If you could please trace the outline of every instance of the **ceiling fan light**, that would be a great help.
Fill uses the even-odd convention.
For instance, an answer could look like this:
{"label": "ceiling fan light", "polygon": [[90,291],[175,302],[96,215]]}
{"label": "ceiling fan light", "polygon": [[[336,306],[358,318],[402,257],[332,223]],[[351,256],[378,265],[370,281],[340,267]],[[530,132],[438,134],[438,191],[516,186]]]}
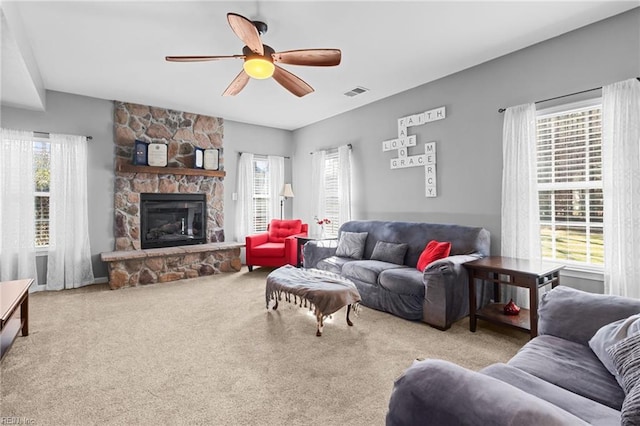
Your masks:
{"label": "ceiling fan light", "polygon": [[265,59],[261,58],[252,58],[250,59],[246,59],[243,65],[245,72],[251,77],[257,79],[265,79],[270,77],[274,74],[275,67],[273,63]]}

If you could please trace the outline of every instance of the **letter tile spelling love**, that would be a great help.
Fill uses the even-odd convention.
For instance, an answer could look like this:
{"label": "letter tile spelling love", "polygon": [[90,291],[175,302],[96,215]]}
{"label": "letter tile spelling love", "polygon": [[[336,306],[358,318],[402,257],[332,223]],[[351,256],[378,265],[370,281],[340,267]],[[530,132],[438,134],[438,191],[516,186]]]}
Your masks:
{"label": "letter tile spelling love", "polygon": [[398,150],[398,157],[390,160],[390,165],[391,169],[395,169],[420,166],[424,166],[425,170],[425,183],[426,187],[425,194],[426,197],[437,197],[436,182],[436,142],[431,142],[425,143],[425,153],[417,155],[408,156],[408,148],[416,146],[416,135],[407,135],[407,131],[409,127],[421,125],[446,118],[446,111],[444,106],[424,112],[404,117],[398,119],[398,138],[394,139],[386,140],[382,142],[383,152],[394,150]]}

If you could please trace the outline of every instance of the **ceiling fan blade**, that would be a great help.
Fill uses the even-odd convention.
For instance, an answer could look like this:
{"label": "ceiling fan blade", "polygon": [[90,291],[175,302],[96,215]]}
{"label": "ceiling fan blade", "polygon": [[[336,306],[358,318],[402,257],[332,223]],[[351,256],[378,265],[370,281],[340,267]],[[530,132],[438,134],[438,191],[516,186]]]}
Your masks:
{"label": "ceiling fan blade", "polygon": [[277,52],[272,55],[274,62],[278,62],[286,64],[310,66],[335,66],[340,64],[341,60],[341,51],[338,49],[305,49],[301,50],[293,50],[281,52]]}
{"label": "ceiling fan blade", "polygon": [[245,55],[231,55],[229,56],[166,56],[165,59],[166,61],[175,62],[192,62],[213,61],[223,59],[238,59],[245,58]]}
{"label": "ceiling fan blade", "polygon": [[235,78],[223,93],[223,96],[234,96],[238,94],[247,84],[250,78],[248,74],[243,69]]}
{"label": "ceiling fan blade", "polygon": [[295,95],[299,97],[302,97],[314,91],[314,89],[300,78],[278,66],[279,65],[275,65],[275,69],[273,74],[273,78],[281,85]]}
{"label": "ceiling fan blade", "polygon": [[233,31],[252,51],[260,55],[264,55],[263,45],[258,30],[252,21],[240,15],[233,13],[227,13],[227,20]]}

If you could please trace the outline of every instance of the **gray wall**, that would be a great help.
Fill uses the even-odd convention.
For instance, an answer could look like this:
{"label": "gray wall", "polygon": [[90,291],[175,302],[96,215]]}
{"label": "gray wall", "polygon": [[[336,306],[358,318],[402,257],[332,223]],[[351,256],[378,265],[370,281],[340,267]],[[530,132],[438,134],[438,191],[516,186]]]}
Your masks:
{"label": "gray wall", "polygon": [[[497,112],[498,108],[518,105],[592,88],[640,75],[640,8],[538,44],[349,112],[294,131],[294,181],[298,187],[310,187],[310,153],[314,149],[353,143],[355,203],[354,218],[453,223],[486,227],[492,234],[492,253],[498,254],[500,249],[502,156],[502,129],[503,115]],[[424,153],[424,142],[437,141],[437,198],[425,198],[424,169],[420,167],[391,170],[388,164],[391,158],[397,157],[397,151],[383,152],[381,141],[397,137],[397,118],[425,111],[440,106],[447,106],[447,119],[409,128],[409,134],[417,134],[417,146],[409,149],[409,155]],[[310,221],[313,215],[310,209],[311,193],[302,193],[294,199],[294,215]]]}
{"label": "gray wall", "polygon": [[[226,174],[225,181],[225,190],[224,205],[225,221],[224,226],[226,241],[235,241],[235,213],[237,201],[232,201],[232,194],[237,192],[237,166],[240,152],[250,152],[255,154],[284,156],[289,158],[293,143],[292,132],[284,130],[225,120],[224,125],[224,142],[225,156],[224,161]],[[298,197],[297,184],[292,181],[292,158],[285,159],[285,183],[291,183],[295,195],[294,200]],[[292,200],[286,200],[284,213],[286,218],[292,218]]]}
{"label": "gray wall", "polygon": [[[46,110],[43,112],[5,107],[1,109],[1,127],[18,129],[81,135],[89,135],[93,137],[88,146],[88,196],[89,230],[94,275],[98,278],[107,276],[106,266],[100,261],[100,252],[112,251],[114,247],[113,228],[114,143],[113,132],[113,103],[110,101],[52,91],[48,91],[46,97]],[[43,273],[46,262],[42,256],[38,261],[40,283],[45,283],[46,277]]]}
{"label": "gray wall", "polygon": [[[100,259],[100,253],[114,250],[113,218],[114,166],[115,149],[113,130],[113,101],[93,98],[52,91],[47,91],[46,111],[42,112],[6,107],[1,107],[1,127],[29,130],[36,130],[54,133],[89,135],[93,137],[88,146],[88,177],[89,230],[94,274],[97,279],[103,279],[108,276],[106,266]],[[292,145],[292,132],[224,120],[224,167],[226,172],[224,208],[225,218],[224,228],[227,241],[235,241],[235,203],[232,199],[232,193],[236,191],[236,175],[238,152],[244,151],[265,154],[289,156]],[[39,256],[37,260],[39,283],[46,283],[46,256]],[[285,160],[285,182],[291,182],[291,160]],[[292,204],[290,199],[286,204],[285,216],[291,217]]]}

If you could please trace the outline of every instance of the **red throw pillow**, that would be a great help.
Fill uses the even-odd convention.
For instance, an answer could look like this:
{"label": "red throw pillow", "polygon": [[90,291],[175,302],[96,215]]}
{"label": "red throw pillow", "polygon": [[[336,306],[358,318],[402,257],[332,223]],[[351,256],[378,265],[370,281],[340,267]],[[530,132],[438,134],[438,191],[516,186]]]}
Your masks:
{"label": "red throw pillow", "polygon": [[432,239],[426,246],[419,258],[417,264],[417,270],[424,271],[427,266],[432,262],[436,260],[444,258],[449,256],[451,249],[451,242],[439,242]]}

